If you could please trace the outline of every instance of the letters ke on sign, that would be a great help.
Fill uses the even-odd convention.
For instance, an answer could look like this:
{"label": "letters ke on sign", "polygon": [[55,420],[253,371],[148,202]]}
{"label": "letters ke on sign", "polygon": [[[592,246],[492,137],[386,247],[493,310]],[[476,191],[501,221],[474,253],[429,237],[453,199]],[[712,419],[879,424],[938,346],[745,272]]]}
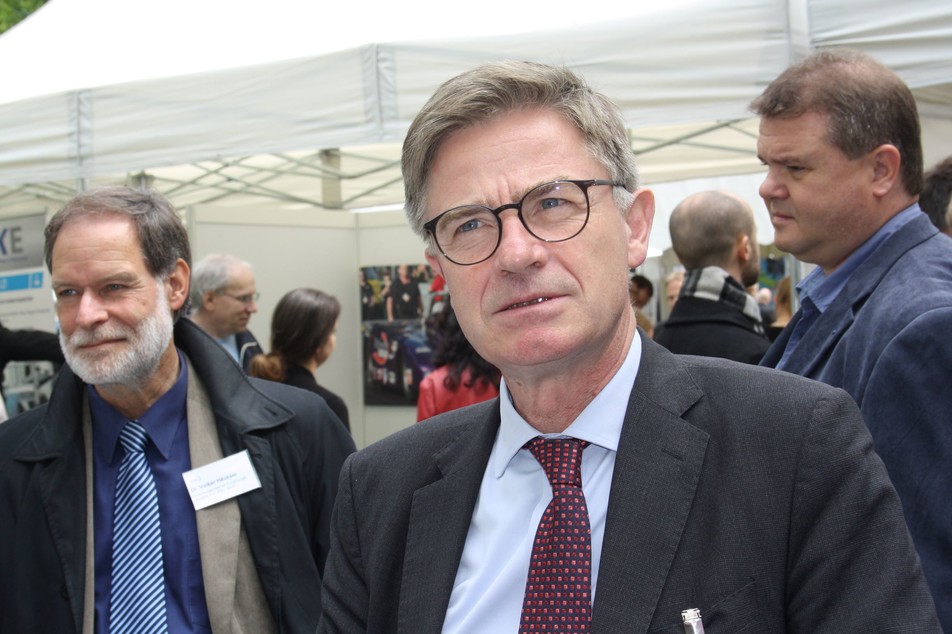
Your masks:
{"label": "letters ke on sign", "polygon": [[4,271],[40,267],[44,266],[43,255],[43,231],[45,224],[45,213],[0,220],[0,271]]}

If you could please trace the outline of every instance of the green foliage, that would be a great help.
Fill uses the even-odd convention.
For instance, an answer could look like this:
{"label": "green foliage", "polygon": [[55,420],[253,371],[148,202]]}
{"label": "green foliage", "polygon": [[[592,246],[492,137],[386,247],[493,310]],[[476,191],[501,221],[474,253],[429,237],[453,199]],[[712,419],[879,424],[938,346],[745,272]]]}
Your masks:
{"label": "green foliage", "polygon": [[44,4],[48,0],[0,0],[0,33],[3,33],[28,16]]}

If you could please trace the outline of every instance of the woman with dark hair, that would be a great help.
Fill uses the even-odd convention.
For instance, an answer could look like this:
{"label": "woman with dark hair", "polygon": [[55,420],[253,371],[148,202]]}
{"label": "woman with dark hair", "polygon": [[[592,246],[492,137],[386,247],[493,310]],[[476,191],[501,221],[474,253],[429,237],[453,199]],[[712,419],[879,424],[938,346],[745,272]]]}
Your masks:
{"label": "woman with dark hair", "polygon": [[418,422],[441,413],[496,397],[499,393],[500,374],[498,369],[480,356],[465,337],[450,303],[447,301],[444,309],[433,316],[428,324],[431,339],[435,342],[433,360],[435,369],[421,381],[417,405],[418,412],[417,417]]}
{"label": "woman with dark hair", "polygon": [[341,309],[339,301],[334,297],[316,289],[300,288],[289,292],[280,299],[273,314],[271,328],[271,351],[266,355],[258,355],[252,358],[249,370],[251,376],[279,382],[314,392],[321,396],[349,430],[349,419],[347,407],[342,399],[317,383],[315,375],[317,368],[329,358],[336,344],[336,328]]}

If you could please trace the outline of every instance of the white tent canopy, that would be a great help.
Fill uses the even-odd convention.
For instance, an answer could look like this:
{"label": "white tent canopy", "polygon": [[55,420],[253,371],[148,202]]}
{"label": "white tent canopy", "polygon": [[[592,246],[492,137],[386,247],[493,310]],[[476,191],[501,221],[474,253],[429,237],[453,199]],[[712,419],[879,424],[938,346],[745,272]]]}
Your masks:
{"label": "white tent canopy", "polygon": [[[753,148],[757,130],[746,105],[790,62],[813,49],[847,45],[866,50],[897,71],[915,91],[926,130],[928,163],[952,151],[952,3],[929,0],[704,0],[605,3],[580,12],[578,3],[550,2],[544,6],[493,0],[451,11],[433,0],[361,4],[278,0],[263,4],[222,0],[147,2],[143,0],[53,0],[0,39],[0,209],[31,197],[63,199],[77,187],[137,175],[167,193],[177,205],[228,204],[264,195],[290,208],[354,209],[402,202],[398,147],[413,116],[442,81],[478,63],[495,59],[518,58],[570,65],[618,104],[632,127],[632,144],[648,184],[737,175],[722,182],[754,200],[758,167]],[[667,222],[656,221],[652,246],[665,247]],[[769,223],[758,223],[769,237]]]}

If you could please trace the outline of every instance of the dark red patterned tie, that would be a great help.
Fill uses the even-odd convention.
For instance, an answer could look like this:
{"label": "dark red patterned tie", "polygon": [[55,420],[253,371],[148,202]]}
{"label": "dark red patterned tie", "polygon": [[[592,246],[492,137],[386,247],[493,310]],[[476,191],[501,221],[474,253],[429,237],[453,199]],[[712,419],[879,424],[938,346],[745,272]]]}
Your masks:
{"label": "dark red patterned tie", "polygon": [[581,455],[587,442],[569,438],[549,439],[538,437],[526,444],[546,473],[553,490],[553,498],[541,518],[533,544],[520,625],[520,634],[558,632],[563,633],[588,633],[591,615],[591,533],[587,507],[581,485]]}

